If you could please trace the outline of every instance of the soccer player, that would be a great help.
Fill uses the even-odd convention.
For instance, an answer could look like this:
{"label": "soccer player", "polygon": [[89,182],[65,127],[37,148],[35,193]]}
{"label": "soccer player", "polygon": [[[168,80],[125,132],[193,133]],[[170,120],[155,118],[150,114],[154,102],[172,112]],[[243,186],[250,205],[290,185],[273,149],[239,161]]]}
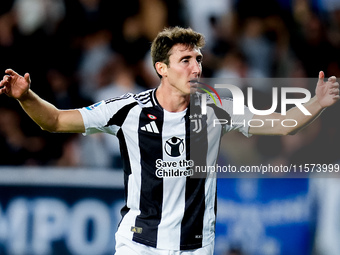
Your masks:
{"label": "soccer player", "polygon": [[[232,130],[238,130],[247,136],[252,134],[265,135],[284,135],[293,133],[310,123],[314,119],[327,107],[333,105],[339,98],[339,85],[333,76],[324,82],[324,73],[320,71],[316,89],[316,95],[303,106],[312,114],[306,116],[296,107],[289,110],[285,116],[275,112],[268,116],[255,116],[244,106],[245,115],[241,116],[232,114],[232,100],[224,100],[221,108],[207,102],[207,115],[196,114],[197,106],[197,93],[192,88],[193,80],[198,80],[202,71],[202,57],[201,48],[205,45],[204,36],[190,29],[176,27],[163,30],[154,40],[151,47],[151,53],[155,69],[160,78],[160,86],[138,94],[125,94],[118,98],[109,99],[81,109],[67,110],[60,110],[42,99],[30,89],[31,80],[27,72],[23,77],[9,69],[1,82],[0,94],[5,94],[18,100],[23,109],[42,129],[52,132],[74,132],[90,134],[102,131],[119,137],[124,169],[124,181],[126,193],[126,203],[122,211],[122,219],[116,234],[116,255],[150,254],[182,254],[209,255],[213,254],[216,210],[216,178],[195,178],[194,173],[195,166],[213,166],[216,162],[221,135]],[[251,119],[284,119],[300,120],[295,127],[285,127],[264,121],[264,125],[260,127],[241,125],[244,119],[246,124]],[[240,124],[230,126],[226,124],[213,126],[210,119],[223,117]],[[196,122],[201,126],[189,125]],[[199,147],[198,153],[192,152]]]}

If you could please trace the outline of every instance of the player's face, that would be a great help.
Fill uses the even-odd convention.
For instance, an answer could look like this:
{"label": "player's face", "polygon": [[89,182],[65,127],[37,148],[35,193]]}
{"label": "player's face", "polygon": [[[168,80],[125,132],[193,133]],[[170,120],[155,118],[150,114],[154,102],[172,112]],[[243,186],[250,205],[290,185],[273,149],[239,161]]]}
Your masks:
{"label": "player's face", "polygon": [[167,79],[170,85],[181,92],[182,94],[186,95],[190,94],[190,81],[194,79],[198,79],[200,77],[202,70],[202,55],[200,49],[187,47],[186,45],[180,44],[176,44],[171,50],[169,60],[169,65],[167,68]]}

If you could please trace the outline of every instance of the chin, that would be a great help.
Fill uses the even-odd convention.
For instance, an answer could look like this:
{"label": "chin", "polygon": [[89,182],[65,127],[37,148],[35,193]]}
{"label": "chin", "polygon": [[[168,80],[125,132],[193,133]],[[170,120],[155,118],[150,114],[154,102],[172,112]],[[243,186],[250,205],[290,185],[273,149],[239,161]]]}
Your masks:
{"label": "chin", "polygon": [[189,86],[190,94],[193,94],[197,92],[197,83],[192,83],[190,82]]}
{"label": "chin", "polygon": [[197,92],[197,88],[195,87],[190,87],[190,94],[195,94]]}

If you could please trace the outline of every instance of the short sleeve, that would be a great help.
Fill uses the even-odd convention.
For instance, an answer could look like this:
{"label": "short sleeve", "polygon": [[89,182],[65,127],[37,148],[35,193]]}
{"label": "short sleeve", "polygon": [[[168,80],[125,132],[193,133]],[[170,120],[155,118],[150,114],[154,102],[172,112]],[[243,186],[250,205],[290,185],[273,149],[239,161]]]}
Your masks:
{"label": "short sleeve", "polygon": [[234,113],[233,115],[233,100],[231,99],[224,99],[223,102],[223,109],[229,113],[231,119],[229,123],[225,126],[225,132],[229,132],[235,130],[237,130],[247,137],[248,137],[252,136],[249,133],[249,122],[253,117],[254,114],[251,112],[247,106],[244,106],[244,113],[240,115],[240,114],[235,115]]}
{"label": "short sleeve", "polygon": [[91,134],[104,132],[106,133],[110,133],[116,135],[117,131],[119,130],[119,127],[115,126],[109,126],[111,127],[106,126],[111,117],[115,114],[115,110],[109,108],[105,101],[101,101],[97,103],[80,109],[79,109],[84,121],[85,131],[84,135],[88,135]]}

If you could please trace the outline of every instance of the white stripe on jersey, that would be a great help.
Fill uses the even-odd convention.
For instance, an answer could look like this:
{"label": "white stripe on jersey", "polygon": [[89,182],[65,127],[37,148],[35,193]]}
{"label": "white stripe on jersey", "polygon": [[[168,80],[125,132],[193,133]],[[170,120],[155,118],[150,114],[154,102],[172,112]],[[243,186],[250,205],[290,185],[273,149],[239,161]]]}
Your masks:
{"label": "white stripe on jersey", "polygon": [[[202,245],[205,246],[212,242],[211,237],[214,236],[215,223],[216,219],[215,211],[216,181],[216,174],[210,173],[211,175],[206,178],[205,187],[205,204],[206,208],[204,216],[203,235]],[[218,155],[219,146],[214,142],[210,142],[215,139],[208,139],[207,166],[215,166],[217,158],[215,157],[211,157],[211,155]],[[218,128],[210,126],[208,128],[207,135],[213,137],[217,137],[222,133],[221,126]],[[208,107],[207,110],[207,116],[215,116],[212,118],[217,118],[212,108]]]}
{"label": "white stripe on jersey", "polygon": [[206,208],[204,216],[203,235],[202,246],[208,245],[212,242],[214,235],[216,217],[215,213],[215,209],[216,183],[216,177],[209,177],[206,179],[205,186],[205,204]]}
{"label": "white stripe on jersey", "polygon": [[[134,224],[137,216],[140,214],[139,205],[140,198],[141,176],[141,166],[137,163],[140,162],[140,155],[139,148],[135,146],[136,141],[138,145],[138,132],[129,132],[129,134],[126,134],[125,139],[127,146],[128,153],[130,158],[131,166],[131,173],[128,180],[127,206],[130,210],[124,217],[120,225],[125,226],[120,229],[122,235],[131,239],[133,236],[133,232],[131,232],[131,228]],[[128,128],[134,130],[138,130],[139,121],[129,121],[129,123],[123,124],[122,128],[124,129],[124,125],[128,125]],[[131,114],[137,116],[141,113],[141,108],[136,107],[131,110]]]}
{"label": "white stripe on jersey", "polygon": [[[185,207],[185,196],[186,178],[185,176],[177,178],[164,178],[163,183],[163,194],[162,217],[158,229],[158,247],[168,247],[168,249],[178,250],[180,249],[181,225],[181,219],[183,218]],[[163,134],[163,144],[166,144],[166,137],[176,137],[185,140],[185,124],[184,117],[187,112],[174,113],[168,112],[164,110],[164,124],[162,132]],[[186,159],[186,151],[184,150],[180,157],[172,157],[163,152],[163,161],[177,161]]]}

